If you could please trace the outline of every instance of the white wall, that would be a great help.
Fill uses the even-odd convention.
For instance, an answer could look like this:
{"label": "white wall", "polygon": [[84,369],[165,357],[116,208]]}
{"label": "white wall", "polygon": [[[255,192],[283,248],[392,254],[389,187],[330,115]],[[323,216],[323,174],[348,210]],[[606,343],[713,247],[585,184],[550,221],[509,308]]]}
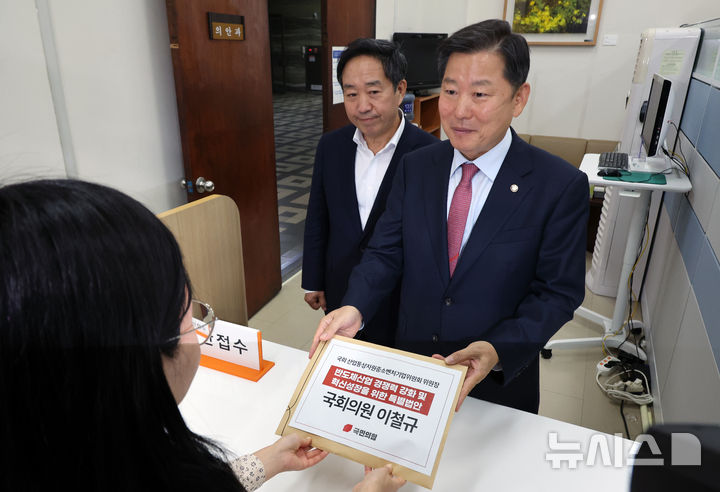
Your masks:
{"label": "white wall", "polygon": [[[600,21],[597,46],[588,47],[531,46],[531,67],[528,80],[532,87],[530,100],[523,113],[513,125],[518,132],[554,136],[618,140],[622,129],[625,99],[630,87],[641,31],[651,27],[674,27],[718,17],[720,12],[717,0],[698,0],[690,2],[679,2],[675,0],[604,0]],[[412,20],[414,32],[452,32],[458,28],[484,19],[502,17],[504,0],[465,1],[457,0],[434,1],[426,0],[377,0],[376,36],[387,38],[400,26],[407,27],[404,18]],[[602,41],[605,34],[614,34],[618,36],[617,46],[603,46]],[[464,12],[464,19],[457,18]]]}
{"label": "white wall", "polygon": [[440,3],[436,0],[376,0],[376,39],[391,39],[393,32],[423,32],[448,33],[453,32],[466,25],[468,3],[476,3],[472,0],[444,0]]}
{"label": "white wall", "polygon": [[[134,196],[157,212],[186,202],[178,184],[183,174],[181,149],[164,0],[3,0],[0,4],[0,174],[0,182],[16,176],[65,176],[64,154],[71,157],[69,175],[109,184]],[[618,139],[623,118],[624,97],[629,87],[641,30],[648,27],[665,27],[717,17],[719,10],[715,0],[684,2],[673,0],[605,0],[600,23],[600,40],[604,34],[618,34],[618,46],[572,47],[532,47],[530,81],[533,87],[529,105],[514,126],[519,132],[574,137]],[[502,15],[504,0],[377,0],[376,36],[388,39],[394,31],[452,32],[467,24]],[[50,30],[43,26],[43,34],[54,50],[44,51],[35,3],[50,20]],[[56,66],[61,87],[49,83],[47,65]],[[57,121],[67,122],[61,144]]]}
{"label": "white wall", "polygon": [[[5,164],[15,154],[34,166],[33,175],[56,174],[65,167],[69,176],[99,182],[115,187],[135,197],[157,213],[186,202],[185,194],[178,185],[183,174],[181,146],[164,0],[35,0],[5,0],[0,8],[0,53],[3,57],[0,75],[3,109],[0,115],[0,177],[6,174]],[[49,85],[46,63],[56,69]],[[65,161],[59,153],[58,134],[62,135],[62,148],[65,152]],[[39,23],[33,3],[39,8],[40,18],[49,19],[49,23]],[[5,111],[6,98],[12,111]],[[54,98],[49,97],[50,85]]]}
{"label": "white wall", "polygon": [[38,176],[65,177],[65,171],[46,68],[39,28],[34,3],[26,0],[3,0],[0,4],[0,184],[29,179]]}

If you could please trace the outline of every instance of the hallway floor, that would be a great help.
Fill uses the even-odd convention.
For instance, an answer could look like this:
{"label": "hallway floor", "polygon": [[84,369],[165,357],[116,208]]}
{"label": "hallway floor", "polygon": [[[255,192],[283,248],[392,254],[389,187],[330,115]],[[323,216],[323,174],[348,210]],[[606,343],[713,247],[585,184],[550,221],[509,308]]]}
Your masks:
{"label": "hallway floor", "polygon": [[283,94],[273,94],[276,165],[281,251],[281,274],[284,282],[301,269],[302,263],[302,250],[306,211],[309,197],[315,150],[322,131],[322,95],[318,93],[288,91]]}

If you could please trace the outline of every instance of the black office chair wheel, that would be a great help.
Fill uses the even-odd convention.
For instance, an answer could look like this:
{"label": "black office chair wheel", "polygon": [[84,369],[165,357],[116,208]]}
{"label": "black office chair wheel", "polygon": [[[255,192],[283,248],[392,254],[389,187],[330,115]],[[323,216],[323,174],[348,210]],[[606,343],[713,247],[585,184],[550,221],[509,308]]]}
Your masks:
{"label": "black office chair wheel", "polygon": [[543,359],[550,359],[552,356],[552,350],[543,348],[542,350],[541,348],[541,355]]}

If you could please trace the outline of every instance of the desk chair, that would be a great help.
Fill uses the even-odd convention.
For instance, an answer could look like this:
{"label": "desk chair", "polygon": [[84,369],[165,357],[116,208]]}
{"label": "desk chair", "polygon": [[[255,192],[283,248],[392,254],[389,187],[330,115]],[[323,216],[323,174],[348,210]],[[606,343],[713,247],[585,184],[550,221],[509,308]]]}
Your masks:
{"label": "desk chair", "polygon": [[220,319],[247,326],[248,320],[246,302],[246,294],[239,212],[235,203],[230,197],[215,194],[159,214],[158,217],[174,235],[181,249],[185,265],[191,281],[195,297],[210,304]]}

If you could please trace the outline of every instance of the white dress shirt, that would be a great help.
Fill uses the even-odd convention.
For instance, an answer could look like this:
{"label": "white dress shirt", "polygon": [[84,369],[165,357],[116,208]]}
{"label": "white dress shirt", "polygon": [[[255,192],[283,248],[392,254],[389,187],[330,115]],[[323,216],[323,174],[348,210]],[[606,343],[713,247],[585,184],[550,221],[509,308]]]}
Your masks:
{"label": "white dress shirt", "polygon": [[357,145],[355,160],[355,184],[359,213],[363,230],[366,225],[380,187],[405,126],[405,119],[401,113],[400,123],[396,131],[385,147],[375,154],[369,149],[361,131],[356,128],[353,140]]}
{"label": "white dress shirt", "polygon": [[455,148],[449,179],[446,218],[449,214],[453,195],[462,178],[462,172],[461,165],[471,161],[480,170],[472,177],[472,199],[464,231],[460,253],[464,249],[473,227],[483,207],[495,179],[510,147],[512,139],[511,132],[509,128],[502,140],[494,147],[484,154],[474,160],[470,161]]}
{"label": "white dress shirt", "polygon": [[[374,155],[370,150],[360,130],[356,128],[353,139],[357,146],[355,160],[355,186],[362,229],[364,230],[371,212],[378,192],[405,126],[405,117],[399,108],[400,118],[400,123],[396,131],[384,148]],[[306,293],[315,292],[306,289]]]}

